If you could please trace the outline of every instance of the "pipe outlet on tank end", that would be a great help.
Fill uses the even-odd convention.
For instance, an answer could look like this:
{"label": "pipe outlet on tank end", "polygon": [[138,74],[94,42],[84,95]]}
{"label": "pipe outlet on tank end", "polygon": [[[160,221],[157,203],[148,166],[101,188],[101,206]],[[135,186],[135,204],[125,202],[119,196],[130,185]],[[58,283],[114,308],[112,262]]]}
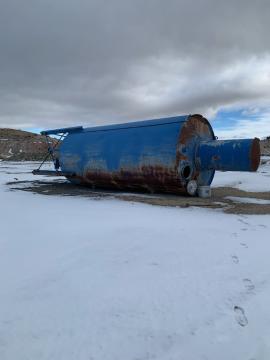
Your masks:
{"label": "pipe outlet on tank end", "polygon": [[260,143],[259,139],[256,138],[252,139],[221,140],[215,140],[203,142],[198,147],[196,156],[197,160],[196,163],[199,167],[200,170],[206,170],[235,171],[256,171],[260,162]]}
{"label": "pipe outlet on tank end", "polygon": [[193,170],[191,164],[189,162],[185,161],[181,164],[180,168],[181,170],[181,176],[184,181],[188,181],[191,178]]}

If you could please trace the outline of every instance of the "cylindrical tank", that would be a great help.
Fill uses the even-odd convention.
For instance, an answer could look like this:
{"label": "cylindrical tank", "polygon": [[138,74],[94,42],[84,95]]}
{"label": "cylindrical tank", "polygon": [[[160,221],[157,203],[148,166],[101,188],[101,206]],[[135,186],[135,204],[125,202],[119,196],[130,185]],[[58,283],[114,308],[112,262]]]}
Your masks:
{"label": "cylindrical tank", "polygon": [[138,190],[154,192],[181,193],[196,193],[196,186],[209,186],[212,182],[215,170],[248,171],[256,171],[260,161],[260,148],[258,139],[236,140],[221,141],[217,140],[209,123],[203,116],[196,114],[114,125],[85,128],[76,128],[76,132],[66,130],[68,134],[61,144],[58,150],[59,163],[63,174],[72,174],[72,176],[66,175],[69,180],[75,183],[98,188]]}

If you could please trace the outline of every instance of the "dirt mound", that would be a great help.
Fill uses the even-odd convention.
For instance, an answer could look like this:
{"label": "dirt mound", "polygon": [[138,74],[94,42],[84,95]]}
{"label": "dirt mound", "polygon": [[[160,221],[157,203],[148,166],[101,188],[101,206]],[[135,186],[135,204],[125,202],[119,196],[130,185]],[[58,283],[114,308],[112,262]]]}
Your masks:
{"label": "dirt mound", "polygon": [[[42,160],[47,152],[48,146],[45,137],[40,135],[25,131],[17,130],[13,129],[1,128],[0,131],[0,159],[4,160],[17,161],[23,161]],[[57,140],[50,138],[50,141],[53,145]]]}

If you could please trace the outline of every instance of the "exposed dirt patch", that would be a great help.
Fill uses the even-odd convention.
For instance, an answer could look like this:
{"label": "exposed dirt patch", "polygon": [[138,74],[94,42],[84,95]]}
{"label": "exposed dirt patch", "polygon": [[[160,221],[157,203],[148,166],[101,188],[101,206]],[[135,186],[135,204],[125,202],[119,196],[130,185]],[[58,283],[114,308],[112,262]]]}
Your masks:
{"label": "exposed dirt patch", "polygon": [[204,199],[196,197],[170,195],[164,194],[153,194],[155,195],[117,192],[113,191],[95,190],[86,187],[74,185],[64,180],[42,181],[37,180],[35,181],[16,181],[7,183],[11,191],[23,191],[50,196],[78,196],[92,198],[96,199],[111,198],[148,204],[162,206],[168,206],[185,208],[190,206],[220,209],[227,213],[238,214],[270,214],[270,204],[256,204],[235,202],[225,197],[231,196],[238,197],[270,200],[270,192],[248,192],[229,187],[212,188],[212,197],[208,199]]}

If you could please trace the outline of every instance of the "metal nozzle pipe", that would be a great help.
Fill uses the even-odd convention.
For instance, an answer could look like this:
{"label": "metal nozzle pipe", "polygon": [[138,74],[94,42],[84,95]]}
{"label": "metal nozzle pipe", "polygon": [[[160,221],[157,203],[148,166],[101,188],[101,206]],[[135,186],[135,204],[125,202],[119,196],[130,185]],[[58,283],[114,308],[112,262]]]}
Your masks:
{"label": "metal nozzle pipe", "polygon": [[260,142],[258,138],[252,139],[228,140],[214,140],[200,143],[197,150],[196,159],[196,165],[201,170],[210,170],[233,171],[256,171],[260,162]]}

